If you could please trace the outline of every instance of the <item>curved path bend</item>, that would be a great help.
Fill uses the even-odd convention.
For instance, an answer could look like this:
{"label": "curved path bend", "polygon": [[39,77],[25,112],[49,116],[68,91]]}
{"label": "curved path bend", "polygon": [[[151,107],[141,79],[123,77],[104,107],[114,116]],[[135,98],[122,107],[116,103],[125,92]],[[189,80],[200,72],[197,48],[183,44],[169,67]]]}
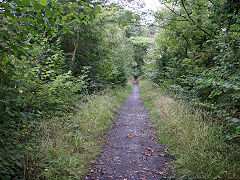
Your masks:
{"label": "curved path bend", "polygon": [[103,180],[107,179],[136,180],[151,180],[162,179],[171,173],[168,169],[171,160],[166,154],[166,147],[157,143],[155,136],[155,130],[146,110],[143,105],[142,101],[140,99],[140,91],[138,85],[134,83],[133,91],[124,102],[123,107],[118,114],[112,127],[107,136],[106,144],[104,145],[102,155],[96,161],[91,168],[89,173],[86,177],[86,180]]}

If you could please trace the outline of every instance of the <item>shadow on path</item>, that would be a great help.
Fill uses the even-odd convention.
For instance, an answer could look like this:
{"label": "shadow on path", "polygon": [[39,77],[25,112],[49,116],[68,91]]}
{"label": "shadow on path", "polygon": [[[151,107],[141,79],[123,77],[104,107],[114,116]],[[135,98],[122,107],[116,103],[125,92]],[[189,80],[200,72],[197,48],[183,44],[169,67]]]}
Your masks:
{"label": "shadow on path", "polygon": [[167,169],[171,160],[166,154],[166,147],[158,144],[154,132],[154,128],[148,115],[148,113],[144,107],[142,102],[140,99],[140,94],[138,85],[134,83],[133,92],[125,101],[121,110],[117,116],[113,125],[107,136],[108,140],[104,146],[102,155],[99,158],[93,165],[89,173],[86,177],[86,180],[94,179],[120,179],[127,180],[134,179],[149,180],[162,179],[170,173]]}

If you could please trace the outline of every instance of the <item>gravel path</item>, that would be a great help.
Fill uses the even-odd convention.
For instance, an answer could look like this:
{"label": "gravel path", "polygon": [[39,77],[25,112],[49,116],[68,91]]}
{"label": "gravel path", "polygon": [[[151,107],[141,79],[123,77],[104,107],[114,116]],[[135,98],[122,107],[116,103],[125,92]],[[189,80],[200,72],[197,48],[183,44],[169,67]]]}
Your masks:
{"label": "gravel path", "polygon": [[154,128],[149,118],[148,113],[144,107],[140,98],[139,88],[137,84],[134,84],[133,91],[125,101],[123,107],[120,112],[116,117],[116,119],[112,127],[107,136],[107,141],[103,148],[103,153],[91,168],[89,173],[86,177],[86,180],[107,179],[115,179],[128,180],[132,179],[137,180],[149,180],[162,179],[170,173],[167,169],[171,160],[166,154],[166,147],[158,144],[155,137]]}

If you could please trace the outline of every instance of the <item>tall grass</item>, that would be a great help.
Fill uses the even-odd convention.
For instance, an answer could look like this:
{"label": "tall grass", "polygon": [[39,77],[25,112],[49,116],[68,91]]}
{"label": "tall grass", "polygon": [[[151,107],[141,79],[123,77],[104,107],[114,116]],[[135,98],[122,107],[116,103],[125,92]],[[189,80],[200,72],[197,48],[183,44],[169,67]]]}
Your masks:
{"label": "tall grass", "polygon": [[159,87],[153,87],[152,84],[146,81],[140,81],[141,96],[147,109],[149,110],[151,119],[153,120],[158,128],[157,135],[160,142],[161,143],[169,146],[169,153],[173,155],[176,159],[173,163],[172,167],[176,172],[177,177],[182,178],[192,178],[211,179],[215,178],[232,179],[240,178],[240,170],[239,147],[240,146],[227,144],[225,141],[221,128],[207,119],[203,120],[201,111],[193,108],[193,107],[179,100],[174,99],[162,92]]}
{"label": "tall grass", "polygon": [[101,146],[104,139],[104,133],[106,133],[113,119],[115,114],[121,106],[123,101],[131,91],[131,86],[128,84],[127,88],[108,90],[99,94],[85,96],[78,104],[78,107],[75,114],[68,114],[63,117],[53,117],[42,121],[38,138],[39,144],[35,149],[29,149],[25,164],[28,164],[26,171],[25,177],[29,178],[32,176],[36,179],[83,179],[88,170],[91,161],[95,159],[97,155],[101,153]]}

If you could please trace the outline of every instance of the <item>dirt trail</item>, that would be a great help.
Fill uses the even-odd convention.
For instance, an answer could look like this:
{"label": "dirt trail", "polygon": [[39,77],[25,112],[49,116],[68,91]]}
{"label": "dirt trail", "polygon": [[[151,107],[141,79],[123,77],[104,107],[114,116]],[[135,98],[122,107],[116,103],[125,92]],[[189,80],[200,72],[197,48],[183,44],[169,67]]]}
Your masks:
{"label": "dirt trail", "polygon": [[170,162],[170,158],[165,155],[166,147],[158,144],[155,138],[154,129],[148,115],[148,113],[144,107],[140,98],[139,88],[137,84],[134,84],[133,91],[125,101],[123,107],[117,116],[113,125],[107,136],[107,141],[103,148],[103,153],[93,165],[89,173],[86,177],[87,180],[92,179],[119,179],[128,180],[132,179],[136,180],[138,179],[144,180],[163,179],[170,172],[166,169]]}

